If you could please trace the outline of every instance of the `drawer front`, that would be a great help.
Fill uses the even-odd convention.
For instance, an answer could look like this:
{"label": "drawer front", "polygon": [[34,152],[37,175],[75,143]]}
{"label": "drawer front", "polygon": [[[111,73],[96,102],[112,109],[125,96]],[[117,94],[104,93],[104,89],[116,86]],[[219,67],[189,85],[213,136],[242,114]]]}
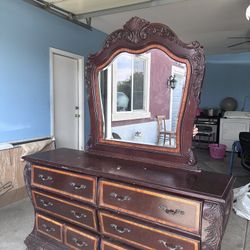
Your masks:
{"label": "drawer front", "polygon": [[95,210],[96,209],[85,206],[79,205],[54,197],[35,191],[32,191],[32,194],[35,205],[37,209],[41,210],[54,215],[55,216],[62,218],[73,223],[93,229],[97,230],[96,221],[96,215]]}
{"label": "drawer front", "polygon": [[132,187],[132,186],[101,180],[100,183],[100,198],[99,203],[101,207],[113,209],[113,210],[122,212],[159,223],[178,228],[194,233],[199,234],[200,232],[200,220],[202,203],[198,201],[182,198],[144,189]]}
{"label": "drawer front", "polygon": [[76,249],[93,250],[97,250],[98,248],[98,237],[83,230],[80,231],[74,228],[67,226],[65,226],[65,238],[64,236],[65,241],[65,245],[66,245],[72,249]]}
{"label": "drawer front", "polygon": [[104,235],[118,239],[140,249],[155,250],[155,249],[160,250],[199,250],[199,241],[178,235],[164,230],[160,230],[146,225],[129,220],[104,212],[100,212],[99,217],[100,215],[101,227],[101,231]]}
{"label": "drawer front", "polygon": [[33,165],[32,168],[32,181],[31,185],[37,187],[44,189],[67,196],[72,197],[76,199],[86,201],[91,203],[95,203],[96,197],[96,178],[88,176],[76,174],[64,171],[51,169],[44,167]]}
{"label": "drawer front", "polygon": [[111,242],[106,240],[102,240],[101,242],[101,246],[100,249],[103,250],[136,250],[133,248],[122,246],[119,244]]}
{"label": "drawer front", "polygon": [[38,214],[36,214],[36,225],[37,231],[50,237],[58,241],[62,242],[63,240],[62,235],[63,229],[63,225],[60,223],[42,215]]}

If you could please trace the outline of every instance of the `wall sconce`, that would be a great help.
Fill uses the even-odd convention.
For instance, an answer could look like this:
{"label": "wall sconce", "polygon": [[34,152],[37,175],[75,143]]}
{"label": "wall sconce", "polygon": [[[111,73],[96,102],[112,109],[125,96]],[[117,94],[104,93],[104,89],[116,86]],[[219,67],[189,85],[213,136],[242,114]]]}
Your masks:
{"label": "wall sconce", "polygon": [[167,81],[167,86],[171,88],[172,89],[174,89],[176,84],[175,75],[171,76],[173,75],[170,75]]}

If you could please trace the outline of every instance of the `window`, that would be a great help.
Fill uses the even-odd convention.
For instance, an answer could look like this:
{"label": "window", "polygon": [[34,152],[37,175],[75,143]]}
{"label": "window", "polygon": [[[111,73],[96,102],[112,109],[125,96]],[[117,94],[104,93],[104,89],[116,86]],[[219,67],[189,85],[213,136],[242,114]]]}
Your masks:
{"label": "window", "polygon": [[113,121],[122,120],[135,119],[146,118],[150,117],[149,109],[149,105],[150,69],[150,54],[135,55],[127,53],[121,53],[115,60],[112,66],[113,68],[113,104],[112,119]]}

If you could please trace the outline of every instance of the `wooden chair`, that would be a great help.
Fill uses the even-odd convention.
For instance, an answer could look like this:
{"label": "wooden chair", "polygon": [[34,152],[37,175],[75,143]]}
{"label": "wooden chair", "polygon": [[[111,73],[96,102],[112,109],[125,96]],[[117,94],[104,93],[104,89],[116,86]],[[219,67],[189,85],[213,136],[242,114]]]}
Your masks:
{"label": "wooden chair", "polygon": [[159,115],[157,116],[158,132],[158,140],[157,142],[158,146],[159,144],[161,137],[163,137],[163,146],[165,145],[167,138],[169,142],[170,147],[171,145],[171,140],[176,137],[176,132],[172,131],[168,131],[166,128],[166,120],[167,120],[165,115]]}

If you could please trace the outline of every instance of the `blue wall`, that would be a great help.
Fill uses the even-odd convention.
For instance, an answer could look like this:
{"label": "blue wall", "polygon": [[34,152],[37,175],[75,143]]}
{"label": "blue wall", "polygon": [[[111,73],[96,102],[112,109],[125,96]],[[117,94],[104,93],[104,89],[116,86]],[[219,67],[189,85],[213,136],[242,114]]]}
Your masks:
{"label": "blue wall", "polygon": [[[105,37],[105,34],[96,30],[92,32],[53,15],[31,5],[19,0],[0,0],[0,142],[7,142],[31,139],[41,137],[50,136],[50,93],[49,48],[51,47],[67,51],[85,56],[85,63],[90,52],[93,53],[100,49]],[[85,135],[87,137],[89,133],[89,121],[88,106],[85,105],[86,112]]]}
{"label": "blue wall", "polygon": [[[222,99],[229,96],[233,97],[237,100],[238,104],[237,110],[240,110],[242,108],[243,102],[245,96],[250,96],[250,53],[240,53],[236,54],[230,54],[209,56],[207,57],[206,70],[205,77],[202,90],[200,107],[204,108],[207,107],[219,107],[220,103]],[[250,100],[246,101],[245,111],[250,111]]]}

